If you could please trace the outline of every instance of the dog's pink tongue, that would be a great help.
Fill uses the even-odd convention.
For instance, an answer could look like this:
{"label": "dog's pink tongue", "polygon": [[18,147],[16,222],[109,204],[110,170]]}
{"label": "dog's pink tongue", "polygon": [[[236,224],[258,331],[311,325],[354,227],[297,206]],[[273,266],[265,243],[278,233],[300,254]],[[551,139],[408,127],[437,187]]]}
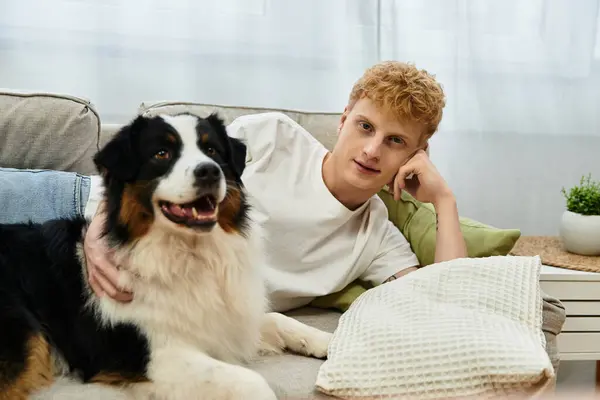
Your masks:
{"label": "dog's pink tongue", "polygon": [[174,215],[181,217],[190,217],[192,216],[192,212],[190,208],[186,207],[187,208],[183,208],[180,206],[175,204],[171,204],[169,208],[169,211]]}

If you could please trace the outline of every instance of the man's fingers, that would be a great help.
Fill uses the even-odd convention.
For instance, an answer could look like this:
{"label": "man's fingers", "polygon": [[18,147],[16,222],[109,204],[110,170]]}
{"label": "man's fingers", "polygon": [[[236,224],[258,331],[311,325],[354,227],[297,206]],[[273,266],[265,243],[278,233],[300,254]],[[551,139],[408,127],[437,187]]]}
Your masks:
{"label": "man's fingers", "polygon": [[94,274],[95,279],[98,283],[102,290],[109,296],[113,298],[115,297],[118,291],[116,287],[99,271],[97,270]]}
{"label": "man's fingers", "polygon": [[119,291],[112,297],[119,302],[126,303],[131,302],[133,299],[133,295],[132,293]]}
{"label": "man's fingers", "polygon": [[118,284],[119,276],[118,271],[116,267],[104,261],[102,262],[97,264],[97,268],[100,273],[102,274],[105,279],[109,280],[112,284],[116,286]]}
{"label": "man's fingers", "polygon": [[104,292],[98,283],[94,273],[92,269],[88,270],[88,281],[93,291],[98,297],[102,297],[104,294]]}
{"label": "man's fingers", "polygon": [[130,293],[120,291],[113,285],[100,273],[92,272],[89,279],[90,285],[97,296],[101,297],[102,296],[107,295],[116,300],[122,302],[129,302],[133,299],[133,295]]}
{"label": "man's fingers", "polygon": [[103,260],[103,263],[97,263],[98,275],[102,275],[102,277],[110,283],[114,287],[119,289],[117,290],[124,293],[130,293],[124,288],[118,288],[119,285],[119,272],[117,268],[113,265]]}
{"label": "man's fingers", "polygon": [[120,302],[130,302],[133,298],[132,294],[125,292],[121,291],[114,285],[99,271],[95,276],[95,278],[98,282],[103,291],[109,296],[114,299]]}
{"label": "man's fingers", "polygon": [[118,301],[123,302],[130,302],[133,298],[132,293],[124,289],[118,288],[119,278],[119,270],[112,264],[111,264],[108,258],[102,258],[100,257],[91,264],[87,265],[93,265],[91,276],[92,280],[94,283],[93,289],[99,296],[105,294]]}
{"label": "man's fingers", "polygon": [[95,270],[95,266],[94,265],[88,256],[86,255],[85,260],[86,258],[86,262],[88,277],[88,282],[93,292],[99,297],[103,296],[104,292],[100,286],[96,278]]}
{"label": "man's fingers", "polygon": [[98,267],[96,275],[98,278],[104,291],[112,298],[118,301],[123,302],[130,302],[133,298],[133,294],[129,291],[125,289],[118,286],[119,276],[119,271],[112,265],[108,266],[104,265]]}
{"label": "man's fingers", "polygon": [[395,201],[399,201],[401,197],[401,191],[405,188],[406,184],[405,180],[411,174],[415,173],[414,167],[409,163],[399,169],[399,171],[396,175],[394,180],[394,184],[393,191]]}
{"label": "man's fingers", "polygon": [[394,199],[395,201],[399,201],[401,197],[401,193],[402,189],[398,180],[398,175],[395,176],[393,187],[393,193]]}

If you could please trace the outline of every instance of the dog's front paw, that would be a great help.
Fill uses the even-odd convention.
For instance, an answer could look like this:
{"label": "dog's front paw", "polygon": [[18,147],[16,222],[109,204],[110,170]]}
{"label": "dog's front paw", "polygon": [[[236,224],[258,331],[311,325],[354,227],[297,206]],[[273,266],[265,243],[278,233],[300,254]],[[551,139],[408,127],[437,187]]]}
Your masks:
{"label": "dog's front paw", "polygon": [[328,353],[328,347],[332,334],[310,326],[288,316],[278,313],[268,313],[261,329],[262,336],[261,353],[270,352],[274,353],[280,349],[286,349],[301,355],[310,356],[318,358],[325,358]]}
{"label": "dog's front paw", "polygon": [[331,340],[333,334],[331,333],[315,329],[305,338],[305,347],[306,355],[315,357],[316,358],[326,358],[328,354],[328,347]]}

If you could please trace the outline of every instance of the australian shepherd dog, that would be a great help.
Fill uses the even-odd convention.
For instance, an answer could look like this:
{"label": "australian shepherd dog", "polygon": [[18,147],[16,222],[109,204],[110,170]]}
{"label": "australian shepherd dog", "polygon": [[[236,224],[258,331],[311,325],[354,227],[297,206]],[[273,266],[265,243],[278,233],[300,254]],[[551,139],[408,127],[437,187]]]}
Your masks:
{"label": "australian shepherd dog", "polygon": [[282,314],[270,312],[261,270],[261,236],[251,219],[251,207],[241,179],[245,164],[246,147],[243,142],[228,136],[224,123],[215,113],[205,118],[189,114],[153,116],[138,116],[125,126],[95,155],[94,160],[104,184],[105,238],[112,248],[121,274],[121,285],[135,293],[132,302],[118,302],[107,296],[96,296],[89,286],[83,244],[88,221],[78,218],[53,220],[45,223],[0,225],[0,400],[21,400],[50,386],[58,376],[74,377],[80,382],[116,386],[134,399],[276,399],[275,393],[262,376],[247,367],[246,363],[258,354],[290,351],[317,358],[325,358],[331,334],[312,328]]}

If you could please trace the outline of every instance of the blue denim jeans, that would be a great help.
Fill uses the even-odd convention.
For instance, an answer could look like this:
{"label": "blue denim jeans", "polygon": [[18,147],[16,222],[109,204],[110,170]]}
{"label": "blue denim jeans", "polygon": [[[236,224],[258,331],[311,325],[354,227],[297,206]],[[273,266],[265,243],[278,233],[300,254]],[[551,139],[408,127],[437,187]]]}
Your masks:
{"label": "blue denim jeans", "polygon": [[31,222],[44,222],[50,219],[66,217],[83,216],[90,189],[90,177],[71,172],[43,170],[0,168],[0,223]]}

